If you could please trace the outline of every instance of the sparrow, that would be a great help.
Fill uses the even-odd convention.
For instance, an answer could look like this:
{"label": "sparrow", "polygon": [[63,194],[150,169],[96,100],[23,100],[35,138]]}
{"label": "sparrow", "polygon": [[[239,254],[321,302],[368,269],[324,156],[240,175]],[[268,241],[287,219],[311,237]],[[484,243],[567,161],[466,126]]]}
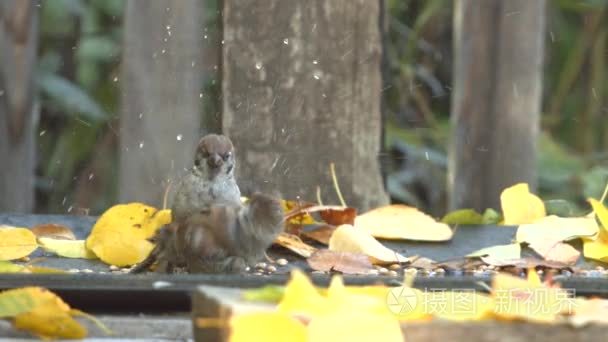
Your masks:
{"label": "sparrow", "polygon": [[[197,146],[194,156],[193,165],[176,184],[171,206],[172,222],[180,222],[192,215],[203,210],[208,210],[210,205],[216,202],[241,204],[241,194],[234,175],[236,163],[233,144],[226,135],[210,134],[202,137]],[[155,243],[155,247],[146,259],[132,269],[130,273],[139,273],[147,269],[159,259],[166,260],[172,260],[173,264],[159,265],[158,270],[162,272],[167,272],[186,263],[179,250],[175,248],[172,236],[179,225],[174,223],[161,228],[150,240]]]}
{"label": "sparrow", "polygon": [[241,203],[241,194],[234,175],[236,163],[233,144],[229,138],[224,135],[210,134],[205,136],[200,140],[195,153],[194,164],[177,184],[171,207],[173,220],[179,221],[192,214],[196,213],[210,204],[218,201],[232,203]]}
{"label": "sparrow", "polygon": [[255,193],[246,204],[226,203],[214,204],[207,210],[203,210],[187,218],[175,232],[175,245],[177,249],[183,251],[186,261],[186,270],[190,273],[236,273],[245,271],[247,267],[253,265],[264,257],[266,251],[284,228],[284,213],[278,196]]}
{"label": "sparrow", "polygon": [[157,263],[155,271],[159,273],[174,273],[180,270],[190,273],[237,273],[245,271],[248,266],[253,265],[264,257],[266,251],[284,227],[284,212],[278,196],[255,193],[247,203],[221,202],[214,203],[180,221],[175,221],[161,230],[152,240],[157,245],[148,258],[131,270],[131,273],[138,273],[149,268],[152,264]]}

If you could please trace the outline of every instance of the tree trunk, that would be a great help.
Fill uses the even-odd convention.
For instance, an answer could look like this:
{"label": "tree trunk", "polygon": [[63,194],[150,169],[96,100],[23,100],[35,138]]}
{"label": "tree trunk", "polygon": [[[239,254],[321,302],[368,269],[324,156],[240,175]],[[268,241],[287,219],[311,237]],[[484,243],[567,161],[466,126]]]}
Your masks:
{"label": "tree trunk", "polygon": [[536,167],[536,146],[539,127],[544,38],[545,34],[545,0],[539,0],[489,0],[483,1],[459,0],[455,6],[454,22],[455,34],[454,39],[455,61],[453,70],[452,119],[453,126],[448,179],[451,209],[462,208],[473,208],[480,210],[490,207],[499,209],[499,195],[504,188],[519,182],[528,182],[533,190],[537,184]]}
{"label": "tree trunk", "polygon": [[233,140],[237,149],[239,182],[245,193],[258,189],[264,189],[269,182],[288,199],[316,200],[316,187],[320,185],[323,202],[338,203],[330,173],[330,163],[335,163],[337,178],[346,203],[364,210],[388,203],[388,199],[382,183],[378,160],[381,138],[380,91],[381,93],[379,10],[379,2],[366,0],[336,0],[292,1],[270,0],[224,0],[223,115],[223,129]]}
{"label": "tree trunk", "polygon": [[0,4],[0,165],[0,212],[30,212],[34,210],[35,150],[35,134],[38,122],[38,107],[35,103],[35,95],[34,72],[36,64],[38,41],[38,8],[35,1],[11,0],[2,0]]}
{"label": "tree trunk", "polygon": [[202,80],[202,49],[203,31],[202,26],[203,2],[196,0],[157,0],[153,1],[131,0],[126,3],[124,34],[124,50],[121,83],[122,87],[120,181],[120,201],[140,201],[159,206],[168,180],[193,163],[193,151],[200,137],[200,129],[202,102],[201,92]]}

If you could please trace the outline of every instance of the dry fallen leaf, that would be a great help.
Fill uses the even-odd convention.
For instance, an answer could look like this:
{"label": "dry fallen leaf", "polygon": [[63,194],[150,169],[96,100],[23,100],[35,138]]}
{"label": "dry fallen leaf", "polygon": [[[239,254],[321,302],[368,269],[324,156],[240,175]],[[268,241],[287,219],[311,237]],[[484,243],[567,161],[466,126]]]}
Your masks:
{"label": "dry fallen leaf", "polygon": [[604,262],[608,262],[608,209],[599,201],[592,199],[588,199],[593,208],[594,213],[598,218],[602,226],[599,230],[597,237],[594,239],[583,238],[583,255],[587,258],[598,260]]}
{"label": "dry fallen leaf", "polygon": [[327,225],[322,225],[309,230],[303,230],[300,232],[302,236],[314,240],[323,244],[328,245],[331,237],[336,228],[335,226]]}
{"label": "dry fallen leaf", "polygon": [[112,207],[102,214],[95,224],[90,234],[86,240],[86,247],[97,255],[105,263],[118,266],[129,266],[140,262],[145,259],[154,246],[148,239],[153,236],[157,229],[171,221],[170,210],[159,210],[141,203],[119,204]]}
{"label": "dry fallen leaf", "polygon": [[504,220],[504,225],[516,225],[532,223],[546,216],[546,210],[543,201],[538,197],[530,192],[528,184],[524,183],[519,183],[503,190],[500,197],[501,204]]}
{"label": "dry fallen leaf", "polygon": [[319,211],[321,218],[327,223],[331,225],[338,226],[344,224],[349,224],[353,225],[357,212],[355,208],[347,207],[341,208],[333,208]]}
{"label": "dry fallen leaf", "polygon": [[568,265],[575,265],[579,258],[581,253],[576,249],[570,245],[566,243],[557,241],[558,242],[547,240],[535,240],[529,244],[529,247],[535,251],[546,260],[559,262]]}
{"label": "dry fallen leaf", "polygon": [[571,300],[568,296],[567,292],[559,288],[553,287],[548,287],[543,285],[534,269],[529,269],[527,280],[501,273],[496,274],[492,280],[492,296],[495,302],[494,313],[497,317],[504,319],[522,319],[533,322],[549,323],[555,321],[558,316],[562,314]]}
{"label": "dry fallen leaf", "polygon": [[46,252],[51,252],[63,257],[70,258],[96,259],[97,257],[93,252],[86,248],[85,244],[85,240],[69,240],[57,239],[45,237],[41,237],[37,239],[39,244]]}
{"label": "dry fallen leaf", "polygon": [[259,341],[288,341],[303,342],[308,341],[307,336],[307,329],[305,325],[297,319],[287,314],[279,312],[252,312],[233,316],[230,320],[230,342],[247,342],[252,341],[252,338]]}
{"label": "dry fallen leaf", "polygon": [[59,269],[29,265],[24,265],[14,264],[10,262],[6,261],[0,261],[0,273],[25,273],[48,274],[66,274],[67,272],[63,270]]}
{"label": "dry fallen leaf", "polygon": [[564,218],[552,215],[540,219],[533,223],[525,224],[520,225],[517,230],[516,237],[517,242],[524,242],[531,243],[538,240],[548,240],[557,242],[566,241],[582,237],[591,238],[598,234],[599,228],[594,217],[580,217]]}
{"label": "dry fallen leaf", "polygon": [[311,256],[317,249],[303,242],[299,237],[295,235],[282,232],[277,237],[274,242],[276,244],[288,249],[301,256],[307,258]]}
{"label": "dry fallen leaf", "polygon": [[357,311],[358,310],[344,310],[346,311],[334,313],[321,317],[316,317],[311,320],[308,326],[308,341],[330,341],[334,342],[367,341],[373,341],[402,342],[404,339],[399,322],[395,317],[388,314],[383,315]]}
{"label": "dry fallen leaf", "polygon": [[588,324],[594,323],[599,324],[608,324],[608,300],[604,299],[596,298],[589,299],[579,298],[574,303],[573,308],[574,314],[568,317],[569,322],[576,327],[582,327]]}
{"label": "dry fallen leaf", "polygon": [[446,241],[451,239],[453,235],[453,231],[447,224],[438,222],[434,219],[415,208],[404,205],[391,205],[374,209],[355,218],[355,227],[365,230],[374,237],[385,239],[400,239],[422,241]]}
{"label": "dry fallen leaf", "polygon": [[[0,318],[14,318],[13,323],[16,328],[28,331],[44,339],[57,338],[82,339],[87,335],[87,329],[79,323],[72,317],[75,315],[81,315],[80,311],[71,309],[62,299],[53,293],[43,288],[37,287],[26,287],[17,289],[8,290],[0,293]],[[82,313],[82,315],[91,319],[92,317]],[[108,330],[102,326],[106,331]],[[93,319],[97,323],[99,322]]]}
{"label": "dry fallen leaf", "polygon": [[416,268],[420,269],[431,270],[437,268],[437,262],[431,259],[424,257],[420,257],[416,256],[418,257],[410,257],[411,263],[407,266],[410,267]]}
{"label": "dry fallen leaf", "polygon": [[368,274],[374,269],[367,255],[358,253],[338,252],[327,250],[317,250],[311,257],[307,259],[307,261],[311,268],[318,271],[322,271],[326,272],[331,271],[336,271],[347,274]]}
{"label": "dry fallen leaf", "polygon": [[77,240],[72,230],[65,226],[57,224],[43,224],[32,227],[31,230],[38,238],[45,237],[58,239]]}
{"label": "dry fallen leaf", "polygon": [[37,249],[38,245],[36,241],[36,237],[29,229],[4,225],[0,225],[0,260],[13,260],[22,258],[30,254]]}
{"label": "dry fallen leaf", "polygon": [[407,262],[409,259],[386,247],[379,242],[365,230],[348,225],[342,225],[337,227],[329,242],[329,249],[333,251],[342,252],[362,253],[370,257],[370,261],[375,264],[381,264]]}
{"label": "dry fallen leaf", "polygon": [[519,259],[521,255],[521,245],[518,243],[514,243],[515,244],[500,245],[484,248],[474,252],[467,255],[468,258],[475,257],[483,257],[488,258],[492,260],[506,260]]}

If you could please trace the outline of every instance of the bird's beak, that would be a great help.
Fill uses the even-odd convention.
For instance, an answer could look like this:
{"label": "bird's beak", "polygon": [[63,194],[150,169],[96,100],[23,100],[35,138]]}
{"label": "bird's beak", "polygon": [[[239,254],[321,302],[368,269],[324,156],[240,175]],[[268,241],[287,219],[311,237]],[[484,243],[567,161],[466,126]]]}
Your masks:
{"label": "bird's beak", "polygon": [[207,159],[207,163],[209,166],[209,167],[213,169],[218,168],[223,165],[223,160],[218,154],[214,153],[215,154],[211,154]]}

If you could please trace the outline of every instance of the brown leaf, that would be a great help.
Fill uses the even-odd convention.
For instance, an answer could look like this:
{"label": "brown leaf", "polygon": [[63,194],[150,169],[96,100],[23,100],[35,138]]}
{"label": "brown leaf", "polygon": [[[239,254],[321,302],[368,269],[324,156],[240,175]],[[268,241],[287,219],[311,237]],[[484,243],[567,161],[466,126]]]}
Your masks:
{"label": "brown leaf", "polygon": [[554,261],[563,263],[567,265],[575,265],[581,254],[577,249],[566,243],[557,241],[541,240],[530,241],[529,247],[536,252],[546,260],[550,261]]}
{"label": "brown leaf", "polygon": [[305,243],[297,236],[283,232],[275,239],[274,243],[279,245],[290,250],[299,255],[306,258],[310,257],[317,249]]}
{"label": "brown leaf", "polygon": [[309,203],[305,203],[296,207],[292,210],[288,210],[285,216],[285,221],[290,220],[296,217],[322,211],[333,210],[339,211],[344,209],[345,207],[340,206],[320,205],[312,205]]}
{"label": "brown leaf", "polygon": [[319,242],[323,244],[328,245],[331,237],[336,228],[336,227],[329,225],[322,225],[311,230],[301,231],[302,235],[308,238]]}
{"label": "brown leaf", "polygon": [[414,260],[407,266],[421,269],[430,270],[437,268],[437,262],[431,259],[424,257],[411,257],[409,258]]}
{"label": "brown leaf", "polygon": [[320,211],[319,213],[322,219],[327,223],[331,225],[338,226],[344,224],[349,224],[354,225],[354,221],[356,216],[357,216],[357,212],[355,208],[347,207],[341,208],[333,208]]}
{"label": "brown leaf", "polygon": [[31,228],[32,232],[36,235],[37,238],[44,237],[52,238],[57,239],[72,240],[76,240],[75,236],[71,229],[65,226],[57,224],[51,224],[43,224],[35,226]]}
{"label": "brown leaf", "polygon": [[363,254],[346,252],[338,252],[327,250],[317,250],[311,257],[307,259],[308,264],[315,270],[327,272],[330,271],[338,271],[345,274],[368,274],[374,269],[369,260],[369,257]]}

